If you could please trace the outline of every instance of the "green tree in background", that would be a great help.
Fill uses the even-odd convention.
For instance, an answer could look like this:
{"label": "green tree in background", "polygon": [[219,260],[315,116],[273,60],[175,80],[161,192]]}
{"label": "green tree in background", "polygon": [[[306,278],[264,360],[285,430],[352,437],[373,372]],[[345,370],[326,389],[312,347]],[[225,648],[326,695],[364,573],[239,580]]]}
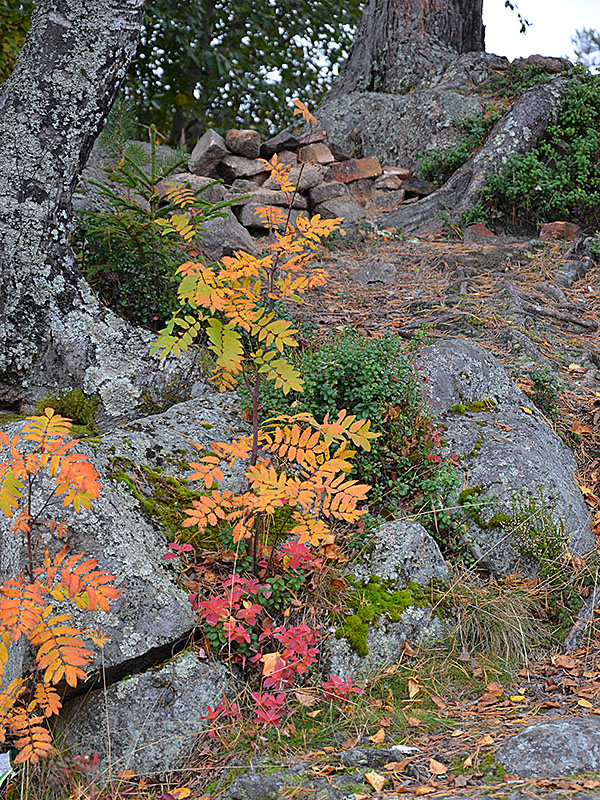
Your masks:
{"label": "green tree in background", "polygon": [[255,127],[273,131],[289,123],[288,106],[290,96],[299,95],[310,105],[314,105],[329,87],[332,70],[347,56],[363,6],[362,0],[315,0],[299,3],[293,0],[205,0],[149,0],[141,41],[128,75],[127,92],[139,110],[140,121],[152,122],[175,143],[182,143],[182,134],[191,139],[210,125],[222,131],[231,127]]}
{"label": "green tree in background", "polygon": [[[309,106],[317,103],[329,87],[335,67],[346,57],[361,15],[363,0],[313,0],[301,3],[287,0],[149,0],[137,55],[130,67],[125,86],[126,95],[136,106],[139,122],[145,125],[156,124],[159,132],[174,144],[193,143],[195,136],[210,125],[223,131],[231,127],[257,127],[266,133],[285,126],[291,119],[289,98],[300,95]],[[28,28],[33,1],[0,0],[0,80],[4,80],[10,72]]]}
{"label": "green tree in background", "polygon": [[21,2],[14,0],[0,0],[0,82],[4,81],[13,70],[20,50],[29,29],[29,20],[33,5],[33,1]]}
{"label": "green tree in background", "polygon": [[588,28],[584,28],[581,30],[577,30],[572,39],[577,57],[583,64],[589,67],[600,66],[600,32],[594,29]]}

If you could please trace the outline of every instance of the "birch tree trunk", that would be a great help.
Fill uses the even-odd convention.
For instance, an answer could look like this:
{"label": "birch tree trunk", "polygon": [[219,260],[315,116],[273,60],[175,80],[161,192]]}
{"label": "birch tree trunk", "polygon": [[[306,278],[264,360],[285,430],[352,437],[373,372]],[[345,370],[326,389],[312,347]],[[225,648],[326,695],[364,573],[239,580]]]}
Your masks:
{"label": "birch tree trunk", "polygon": [[28,37],[14,72],[0,89],[0,402],[13,407],[30,403],[49,387],[82,385],[86,391],[98,391],[109,414],[122,413],[132,406],[139,395],[139,366],[148,364],[148,336],[108,311],[94,296],[78,270],[70,242],[72,223],[71,199],[76,183],[116,96],[136,47],[146,0],[39,0]]}
{"label": "birch tree trunk", "polygon": [[482,23],[482,0],[367,0],[355,42],[341,76],[328,95],[328,99],[353,92],[381,92],[405,94],[420,84],[424,77],[442,70],[459,53],[484,50],[484,27]]}

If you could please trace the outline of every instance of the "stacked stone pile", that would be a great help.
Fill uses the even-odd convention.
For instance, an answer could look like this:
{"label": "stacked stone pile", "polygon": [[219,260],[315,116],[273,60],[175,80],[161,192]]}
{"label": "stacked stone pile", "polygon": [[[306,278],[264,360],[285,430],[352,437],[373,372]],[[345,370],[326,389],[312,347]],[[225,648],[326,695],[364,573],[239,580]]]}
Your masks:
{"label": "stacked stone pile", "polygon": [[210,128],[198,141],[190,157],[189,168],[191,174],[173,176],[179,182],[187,178],[194,189],[199,176],[203,179],[223,178],[224,187],[219,187],[220,199],[234,199],[233,210],[240,223],[254,233],[269,226],[256,212],[258,207],[271,206],[287,209],[287,198],[259,159],[270,159],[276,154],[278,161],[291,167],[290,180],[299,187],[293,202],[292,221],[303,211],[326,218],[341,217],[349,224],[394,208],[403,203],[412,202],[434,190],[431,184],[413,178],[409,169],[382,164],[377,157],[355,158],[326,140],[324,133],[319,131],[302,134],[288,129],[263,142],[257,131],[232,129],[224,137]]}

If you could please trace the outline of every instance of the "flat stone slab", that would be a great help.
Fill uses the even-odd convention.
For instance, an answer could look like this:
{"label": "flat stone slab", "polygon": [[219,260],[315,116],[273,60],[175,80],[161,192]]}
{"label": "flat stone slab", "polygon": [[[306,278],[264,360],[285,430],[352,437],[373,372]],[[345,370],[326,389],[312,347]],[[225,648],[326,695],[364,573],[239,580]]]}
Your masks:
{"label": "flat stone slab", "polygon": [[570,717],[545,721],[531,725],[504,743],[496,752],[496,761],[511,774],[525,778],[561,777],[583,773],[600,771],[600,717]]}

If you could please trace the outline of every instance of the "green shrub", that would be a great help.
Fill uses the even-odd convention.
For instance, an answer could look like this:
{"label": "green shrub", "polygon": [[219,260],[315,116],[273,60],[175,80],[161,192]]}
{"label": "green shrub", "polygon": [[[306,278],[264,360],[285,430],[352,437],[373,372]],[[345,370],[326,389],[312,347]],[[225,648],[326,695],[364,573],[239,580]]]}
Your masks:
{"label": "green shrub", "polygon": [[481,195],[481,202],[465,217],[465,223],[498,219],[506,223],[518,223],[522,228],[522,220],[534,224],[565,219],[585,225],[600,223],[600,75],[594,74],[582,67],[576,67],[568,88],[557,123],[549,128],[539,146],[529,153],[512,156],[502,170],[491,177]]}
{"label": "green shrub", "polygon": [[468,160],[471,156],[484,142],[496,121],[500,118],[501,114],[497,109],[491,106],[486,117],[476,118],[466,118],[458,123],[461,130],[459,141],[454,147],[436,147],[418,154],[421,162],[420,171],[424,178],[439,186],[445,183],[454,172]]}
{"label": "green shrub", "polygon": [[[341,336],[314,349],[306,349],[297,354],[298,366],[305,379],[304,394],[290,393],[286,398],[272,388],[272,383],[265,383],[261,388],[263,418],[284,411],[309,411],[318,421],[327,414],[334,415],[343,408],[360,418],[370,418],[373,431],[381,433],[380,437],[372,441],[370,451],[357,454],[354,460],[356,478],[373,486],[368,498],[371,509],[380,514],[388,515],[402,509],[421,517],[421,522],[440,538],[442,529],[453,524],[444,507],[447,494],[459,479],[452,465],[443,461],[437,453],[441,440],[441,431],[432,421],[424,405],[416,374],[410,358],[412,348],[399,337],[389,335],[379,339],[369,339],[348,331]],[[242,396],[246,395],[244,387],[240,386]]]}

